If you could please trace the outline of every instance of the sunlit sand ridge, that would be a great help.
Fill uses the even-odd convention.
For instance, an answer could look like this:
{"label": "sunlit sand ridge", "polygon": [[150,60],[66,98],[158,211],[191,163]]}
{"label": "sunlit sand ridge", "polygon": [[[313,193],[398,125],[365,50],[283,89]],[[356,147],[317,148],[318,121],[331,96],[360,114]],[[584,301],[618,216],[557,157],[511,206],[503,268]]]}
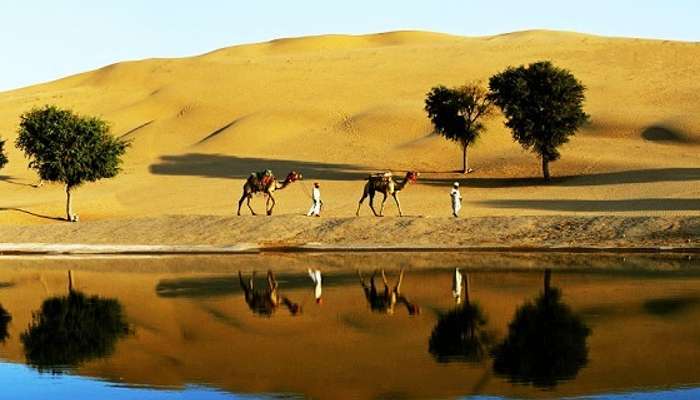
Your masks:
{"label": "sunlit sand ridge", "polygon": [[[573,72],[588,88],[585,109],[592,121],[563,148],[562,159],[551,166],[554,177],[566,177],[547,186],[539,186],[539,162],[513,142],[499,115],[488,122],[488,130],[469,154],[475,171],[463,184],[466,216],[563,214],[700,215],[700,83],[697,79],[700,51],[697,43],[611,38],[550,31],[530,31],[487,37],[470,38],[423,32],[394,32],[362,36],[327,35],[232,47],[189,58],[126,62],[29,88],[0,93],[0,134],[13,142],[19,115],[34,106],[50,103],[101,116],[112,122],[113,134],[134,140],[119,178],[79,188],[74,204],[83,221],[174,215],[232,215],[243,180],[251,171],[269,168],[282,177],[291,169],[301,169],[308,181],[278,192],[277,214],[301,214],[309,207],[308,180],[321,181],[325,217],[353,216],[367,170],[423,170],[419,183],[401,192],[404,210],[408,215],[449,216],[449,184],[460,175],[445,173],[460,168],[460,149],[432,134],[422,106],[426,93],[435,84],[455,85],[487,78],[506,67],[546,59]],[[37,180],[20,153],[9,145],[10,164],[2,171],[2,222],[14,224],[46,223],[63,214],[63,188],[52,184],[39,189],[29,186]],[[392,203],[387,203],[387,215],[396,213]],[[253,206],[262,211],[262,200],[257,198]],[[115,240],[129,233],[115,233]]]}

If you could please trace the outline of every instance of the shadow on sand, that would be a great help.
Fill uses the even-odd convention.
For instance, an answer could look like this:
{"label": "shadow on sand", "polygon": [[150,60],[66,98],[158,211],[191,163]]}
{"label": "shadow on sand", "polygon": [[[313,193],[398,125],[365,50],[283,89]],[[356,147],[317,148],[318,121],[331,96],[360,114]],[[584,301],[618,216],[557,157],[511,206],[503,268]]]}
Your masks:
{"label": "shadow on sand", "polygon": [[192,153],[183,155],[162,156],[159,163],[153,164],[149,167],[151,173],[163,175],[196,176],[214,178],[246,179],[252,172],[270,169],[278,176],[283,177],[292,170],[296,170],[302,173],[306,179],[347,180],[365,179],[370,171],[360,166],[345,164],[324,163],[289,160],[238,157],[218,154],[208,154]]}
{"label": "shadow on sand", "polygon": [[[456,179],[463,187],[484,188],[500,188],[534,186],[559,186],[563,187],[596,186],[620,184],[633,184],[667,182],[700,181],[700,168],[664,168],[662,169],[650,169],[590,174],[574,175],[553,177],[549,183],[545,183],[541,177],[513,178],[470,178]],[[450,185],[455,179],[438,179],[426,178],[421,183],[437,185]]]}
{"label": "shadow on sand", "polygon": [[490,207],[512,209],[532,209],[537,210],[560,211],[603,212],[646,211],[700,211],[700,199],[682,198],[647,198],[645,199],[615,200],[503,200],[483,201],[478,203]]}
{"label": "shadow on sand", "polygon": [[19,208],[0,208],[0,212],[10,211],[22,213],[39,218],[52,220],[59,221],[66,221],[66,218],[48,216],[46,215],[40,214]]}
{"label": "shadow on sand", "polygon": [[4,175],[0,175],[0,181],[6,182],[6,183],[20,186],[35,187],[37,186],[35,185],[16,181],[15,179],[9,176]]}

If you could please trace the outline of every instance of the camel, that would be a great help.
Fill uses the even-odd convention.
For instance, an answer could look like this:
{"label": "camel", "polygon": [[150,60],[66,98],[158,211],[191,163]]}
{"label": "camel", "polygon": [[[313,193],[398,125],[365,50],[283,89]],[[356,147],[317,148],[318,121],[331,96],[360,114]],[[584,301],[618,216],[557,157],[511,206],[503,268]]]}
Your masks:
{"label": "camel", "polygon": [[[250,204],[253,194],[258,193],[262,193],[266,198],[266,214],[271,216],[276,202],[273,195],[274,191],[283,189],[292,183],[303,179],[302,174],[296,171],[291,171],[282,183],[278,182],[270,170],[259,173],[252,173],[246,181],[243,187],[243,193],[238,203],[237,215],[240,216],[240,212],[243,201],[247,199],[247,205],[253,215],[257,215],[252,208]],[[270,201],[272,204],[270,207]]]}
{"label": "camel", "polygon": [[[391,172],[373,174],[366,178],[367,182],[364,187],[363,195],[359,201],[358,207],[355,216],[359,216],[361,206],[364,200],[369,196],[369,206],[375,216],[383,217],[383,211],[388,194],[392,196],[398,208],[399,216],[403,216],[402,211],[398,197],[398,193],[405,188],[408,184],[416,182],[419,173],[414,171],[408,171],[401,182],[395,181]],[[379,214],[376,211],[373,205],[374,196],[376,192],[384,194]]]}
{"label": "camel", "polygon": [[368,284],[362,276],[358,269],[358,275],[366,298],[372,312],[382,312],[388,314],[393,314],[396,303],[405,304],[409,315],[416,315],[420,313],[420,306],[410,302],[400,291],[400,287],[403,280],[404,270],[401,268],[396,285],[391,289],[389,285],[383,268],[381,274],[384,286],[384,290],[380,293],[375,285],[376,269],[373,273]]}
{"label": "camel", "polygon": [[278,283],[275,278],[273,273],[270,269],[267,274],[267,288],[261,289],[255,289],[254,284],[256,272],[253,271],[250,278],[246,284],[240,271],[239,272],[239,279],[241,287],[244,292],[246,304],[254,313],[265,316],[271,316],[281,304],[285,306],[293,316],[301,314],[302,310],[300,305],[293,302],[288,298],[279,294]]}

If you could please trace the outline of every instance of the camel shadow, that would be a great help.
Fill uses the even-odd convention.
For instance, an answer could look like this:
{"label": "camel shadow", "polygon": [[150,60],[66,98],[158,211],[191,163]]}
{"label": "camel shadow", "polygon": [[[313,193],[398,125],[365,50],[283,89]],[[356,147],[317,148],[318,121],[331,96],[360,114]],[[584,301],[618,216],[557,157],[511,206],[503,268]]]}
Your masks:
{"label": "camel shadow", "polygon": [[193,176],[212,178],[245,179],[253,172],[270,169],[279,176],[283,176],[292,170],[300,171],[306,179],[343,180],[356,180],[366,178],[369,172],[366,168],[357,165],[300,161],[230,156],[218,154],[189,153],[191,154],[165,156],[161,157],[159,162],[151,165],[149,169],[151,173],[162,175]]}
{"label": "camel shadow", "polygon": [[479,204],[494,208],[515,209],[530,209],[535,210],[558,211],[603,212],[646,211],[700,211],[700,199],[684,198],[644,198],[642,199],[618,200],[499,200],[481,201]]}
{"label": "camel shadow", "polygon": [[12,211],[22,213],[39,218],[52,220],[59,221],[66,221],[66,218],[48,216],[19,208],[0,208],[0,212],[8,211]]}
{"label": "camel shadow", "polygon": [[[664,168],[660,169],[649,169],[577,175],[557,176],[553,177],[549,183],[545,183],[541,177],[507,178],[484,178],[470,177],[455,180],[463,187],[482,188],[498,188],[540,186],[580,187],[587,186],[597,186],[621,184],[634,184],[668,182],[700,181],[700,168]],[[456,179],[445,178],[429,178],[422,180],[422,183],[433,185],[449,185]]]}

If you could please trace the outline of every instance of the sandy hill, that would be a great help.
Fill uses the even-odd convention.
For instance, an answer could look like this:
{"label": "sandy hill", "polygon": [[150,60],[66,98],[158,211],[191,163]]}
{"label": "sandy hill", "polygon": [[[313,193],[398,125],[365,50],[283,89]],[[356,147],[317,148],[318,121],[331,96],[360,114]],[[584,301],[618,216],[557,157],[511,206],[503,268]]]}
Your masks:
{"label": "sandy hill", "polygon": [[[449,215],[449,205],[444,186],[460,176],[446,173],[460,167],[460,153],[456,146],[430,134],[431,128],[422,108],[425,94],[435,84],[457,85],[471,80],[485,80],[507,66],[547,59],[572,71],[588,88],[586,110],[592,117],[591,123],[563,149],[563,159],[552,166],[553,175],[569,176],[545,188],[527,178],[539,176],[537,159],[513,143],[499,116],[490,121],[488,131],[471,153],[475,173],[462,180],[469,215],[593,213],[700,214],[700,80],[700,43],[614,38],[550,31],[527,31],[487,37],[463,37],[424,32],[392,32],[360,36],[332,35],[285,39],[221,49],[199,56],[176,59],[153,59],[121,63],[47,83],[0,94],[0,133],[13,142],[20,112],[51,102],[84,113],[99,115],[112,122],[113,134],[133,139],[122,177],[88,186],[78,191],[75,204],[83,220],[173,214],[229,214],[239,194],[241,181],[250,171],[271,167],[279,176],[296,167],[310,179],[322,180],[328,216],[352,215],[367,170],[381,169],[430,171],[420,185],[401,194],[408,214]],[[37,190],[28,185],[37,180],[15,148],[10,146],[10,164],[2,171],[3,223],[33,223],[50,221],[39,217],[62,216],[62,188],[50,185]],[[279,213],[301,213],[308,204],[304,185],[279,193]]]}

